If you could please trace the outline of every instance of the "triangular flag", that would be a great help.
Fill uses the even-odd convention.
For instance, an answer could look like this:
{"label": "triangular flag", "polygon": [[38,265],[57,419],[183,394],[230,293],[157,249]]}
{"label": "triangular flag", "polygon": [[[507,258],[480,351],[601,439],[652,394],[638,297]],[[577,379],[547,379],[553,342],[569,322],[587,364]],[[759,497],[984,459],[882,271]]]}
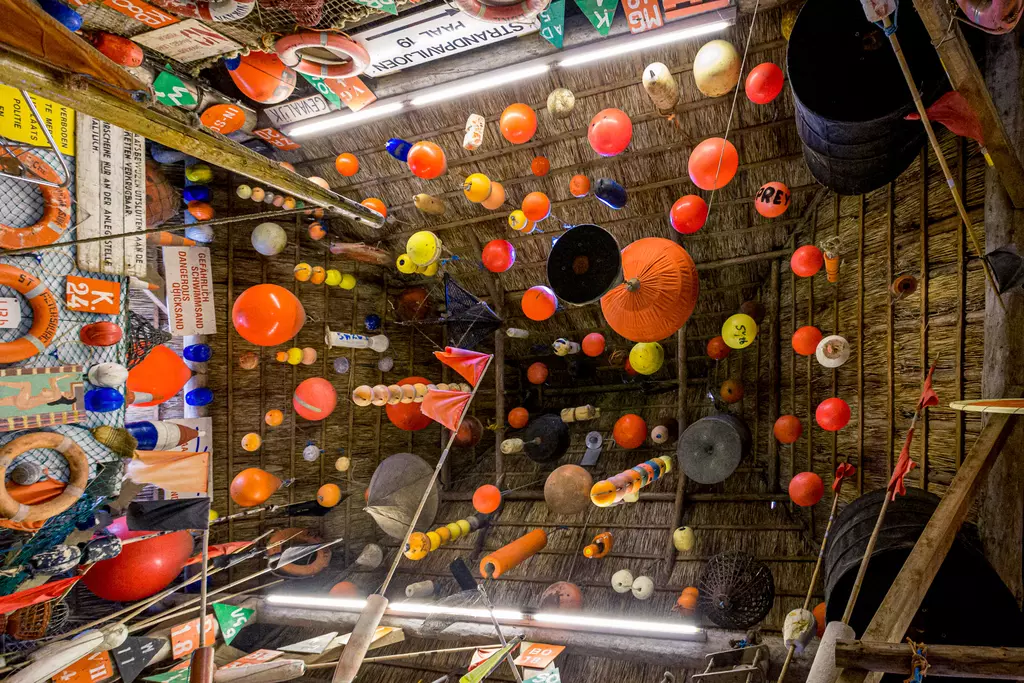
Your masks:
{"label": "triangular flag", "polygon": [[221,631],[225,644],[230,645],[232,641],[239,632],[249,621],[255,613],[255,610],[221,603],[214,603],[212,607]]}
{"label": "triangular flag", "polygon": [[339,632],[330,632],[325,634],[293,644],[281,647],[279,649],[286,652],[294,652],[304,654],[321,654],[331,645],[338,633]]}
{"label": "triangular flag", "polygon": [[127,638],[122,645],[111,651],[119,673],[125,683],[132,683],[156,655],[163,641],[157,638],[133,636]]}
{"label": "triangular flag", "polygon": [[539,14],[540,26],[540,33],[542,37],[558,49],[562,49],[563,45],[564,31],[565,0],[557,0],[551,2],[547,9],[543,11]]}
{"label": "triangular flag", "polygon": [[[236,553],[248,546],[252,545],[252,541],[237,541],[220,544],[210,545],[208,549],[208,558],[213,558]],[[202,554],[198,553],[186,562],[186,566],[200,562],[202,558]]]}
{"label": "triangular flag", "polygon": [[210,499],[206,497],[150,501],[136,501],[129,504],[126,519],[128,530],[159,531],[176,531],[208,528],[209,522]]}
{"label": "triangular flag", "polygon": [[180,78],[167,71],[161,71],[153,83],[154,93],[160,103],[169,106],[191,106],[196,104],[197,100],[193,93],[188,89]]}
{"label": "triangular flag", "polygon": [[74,585],[82,576],[76,576],[69,578],[47,583],[8,595],[0,596],[0,615],[6,614],[21,608],[56,598],[62,595]]}
{"label": "triangular flag", "polygon": [[454,431],[458,430],[461,417],[472,396],[470,393],[458,391],[429,390],[421,405],[421,412],[425,415]]}
{"label": "triangular flag", "polygon": [[618,0],[574,0],[579,8],[592,24],[601,36],[607,36],[611,28],[615,13],[618,4]]}
{"label": "triangular flag", "polygon": [[149,681],[153,681],[159,683],[187,683],[189,679],[190,668],[183,668],[145,677],[140,680]]}
{"label": "triangular flag", "polygon": [[376,10],[394,15],[399,14],[394,0],[354,0],[358,3]]}
{"label": "triangular flag", "polygon": [[81,658],[51,677],[53,681],[59,683],[99,683],[113,677],[114,671],[109,652],[97,652]]}
{"label": "triangular flag", "polygon": [[342,105],[341,99],[329,86],[322,78],[300,72],[300,75],[314,87],[329,103],[333,109],[340,109]]}
{"label": "triangular flag", "polygon": [[495,652],[482,663],[464,675],[459,679],[459,683],[479,683],[485,679],[498,665],[511,650],[519,644],[520,638],[518,637],[511,640],[505,645]]}
{"label": "triangular flag", "polygon": [[492,357],[491,355],[453,347],[446,347],[444,352],[438,351],[434,352],[435,357],[443,363],[457,372],[472,385],[476,386]]}

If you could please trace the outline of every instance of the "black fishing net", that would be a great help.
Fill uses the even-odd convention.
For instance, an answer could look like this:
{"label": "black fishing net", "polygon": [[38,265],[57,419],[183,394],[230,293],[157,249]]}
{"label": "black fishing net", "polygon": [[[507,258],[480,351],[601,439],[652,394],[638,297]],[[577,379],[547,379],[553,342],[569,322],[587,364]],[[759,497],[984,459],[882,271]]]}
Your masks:
{"label": "black fishing net", "polygon": [[737,551],[722,553],[711,558],[702,570],[698,584],[699,594],[699,611],[713,623],[723,628],[746,629],[761,621],[770,611],[774,602],[775,590],[773,576],[765,564],[746,553]]}
{"label": "black fishing net", "polygon": [[444,279],[446,314],[442,321],[448,330],[449,345],[457,348],[472,349],[484,339],[493,334],[503,323],[502,319],[484,302],[466,290],[446,273]]}
{"label": "black fishing net", "polygon": [[173,336],[168,332],[156,328],[144,318],[132,311],[129,311],[127,366],[129,370],[141,363],[153,348],[170,340]]}

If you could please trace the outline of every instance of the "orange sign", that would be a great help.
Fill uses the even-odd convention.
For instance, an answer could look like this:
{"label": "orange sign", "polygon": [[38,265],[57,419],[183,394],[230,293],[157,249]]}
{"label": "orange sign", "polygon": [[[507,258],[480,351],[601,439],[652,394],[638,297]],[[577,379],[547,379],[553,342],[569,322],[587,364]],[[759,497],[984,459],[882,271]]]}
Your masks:
{"label": "orange sign", "polygon": [[260,649],[222,666],[219,670],[236,668],[244,666],[272,661],[283,654],[281,651],[266,649]]}
{"label": "orange sign", "polygon": [[544,669],[554,661],[555,659],[565,648],[564,646],[539,643],[535,643],[523,642],[520,647],[520,654],[514,661],[515,665],[533,669]]}
{"label": "orange sign", "polygon": [[324,79],[329,88],[337,94],[344,104],[354,111],[358,111],[378,99],[369,88],[357,75],[349,78],[333,79]]}
{"label": "orange sign", "polygon": [[300,148],[300,145],[273,128],[264,128],[264,129],[253,130],[253,134],[267,142],[277,149],[284,151],[294,150]]}
{"label": "orange sign", "polygon": [[234,104],[216,104],[203,111],[199,118],[202,124],[212,130],[226,135],[241,129],[245,122],[246,117],[244,111]]}
{"label": "orange sign", "polygon": [[[103,0],[104,5],[151,28],[158,28],[176,23],[180,20],[165,11],[155,7],[141,0]],[[93,0],[71,0],[77,5],[81,6],[87,4]]]}
{"label": "orange sign", "polygon": [[[199,618],[187,622],[171,628],[172,659],[177,659],[187,656],[199,647]],[[204,646],[212,646],[215,641],[215,618],[213,614],[207,614],[205,620],[205,631]]]}
{"label": "orange sign", "polygon": [[663,27],[664,21],[659,0],[623,0],[623,3],[631,33],[638,34],[653,29]]}
{"label": "orange sign", "polygon": [[112,661],[109,652],[98,652],[82,658],[53,676],[51,680],[57,683],[98,683],[112,677],[114,673]]}
{"label": "orange sign", "polygon": [[670,21],[711,11],[727,8],[732,0],[663,0],[665,20]]}
{"label": "orange sign", "polygon": [[75,311],[116,315],[120,313],[121,284],[118,282],[68,275],[66,279],[66,308]]}

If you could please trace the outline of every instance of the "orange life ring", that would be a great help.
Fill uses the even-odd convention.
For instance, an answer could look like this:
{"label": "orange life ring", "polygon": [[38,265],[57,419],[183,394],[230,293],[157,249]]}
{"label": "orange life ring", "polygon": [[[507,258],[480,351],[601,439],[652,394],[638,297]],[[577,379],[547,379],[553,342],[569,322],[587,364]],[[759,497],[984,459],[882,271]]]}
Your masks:
{"label": "orange life ring", "polygon": [[[307,564],[290,564],[280,569],[281,573],[291,576],[303,578],[314,576],[324,570],[329,564],[332,555],[328,548],[321,548],[315,554],[312,561]],[[291,543],[310,544],[322,543],[321,539],[306,530],[298,528],[287,528],[278,531],[271,535],[267,543],[272,546],[289,538]],[[271,556],[281,553],[284,545],[278,545],[270,550],[267,554]]]}
{"label": "orange life ring", "polygon": [[10,286],[28,299],[33,312],[33,324],[25,335],[13,341],[0,344],[0,363],[13,363],[27,359],[45,350],[57,335],[59,310],[55,297],[38,278],[16,267],[0,263],[0,284]]}
{"label": "orange life ring", "polygon": [[[301,73],[327,79],[338,79],[356,76],[364,72],[370,62],[369,54],[362,46],[338,34],[327,32],[302,32],[287,36],[276,41],[275,48],[278,56],[285,65]],[[328,53],[331,57],[324,56],[324,52]]]}
{"label": "orange life ring", "polygon": [[[64,188],[39,185],[44,205],[42,217],[34,225],[26,227],[17,227],[0,224],[0,248],[11,249],[48,245],[58,240],[70,224],[71,197],[69,191]],[[16,157],[7,150],[0,147],[0,158],[8,157],[15,158],[26,168],[37,176],[49,182],[60,183],[61,179],[53,168],[36,155],[23,151]]]}
{"label": "orange life ring", "polygon": [[[35,432],[14,439],[0,450],[0,516],[12,521],[29,523],[46,520],[65,511],[81,498],[88,482],[89,464],[85,454],[79,446],[69,438],[61,434],[53,432]],[[26,505],[18,502],[10,495],[3,483],[7,468],[16,457],[27,451],[40,448],[53,449],[59,451],[68,462],[70,475],[68,484],[60,495],[46,502],[34,505]]]}
{"label": "orange life ring", "polygon": [[482,3],[478,0],[455,0],[455,4],[461,11],[481,20],[496,23],[512,22],[517,21],[521,22],[532,21],[537,15],[548,7],[550,0],[524,0],[518,3],[509,5],[491,5]]}

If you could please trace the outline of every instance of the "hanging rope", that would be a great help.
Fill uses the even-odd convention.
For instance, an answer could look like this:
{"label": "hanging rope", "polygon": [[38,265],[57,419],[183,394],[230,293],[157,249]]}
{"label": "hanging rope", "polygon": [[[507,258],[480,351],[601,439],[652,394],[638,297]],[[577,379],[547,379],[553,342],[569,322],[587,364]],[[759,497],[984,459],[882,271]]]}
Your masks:
{"label": "hanging rope", "polygon": [[930,666],[926,658],[927,652],[927,645],[916,643],[909,637],[905,639],[911,651],[911,673],[908,678],[904,679],[904,683],[922,683],[922,679],[925,677]]}

